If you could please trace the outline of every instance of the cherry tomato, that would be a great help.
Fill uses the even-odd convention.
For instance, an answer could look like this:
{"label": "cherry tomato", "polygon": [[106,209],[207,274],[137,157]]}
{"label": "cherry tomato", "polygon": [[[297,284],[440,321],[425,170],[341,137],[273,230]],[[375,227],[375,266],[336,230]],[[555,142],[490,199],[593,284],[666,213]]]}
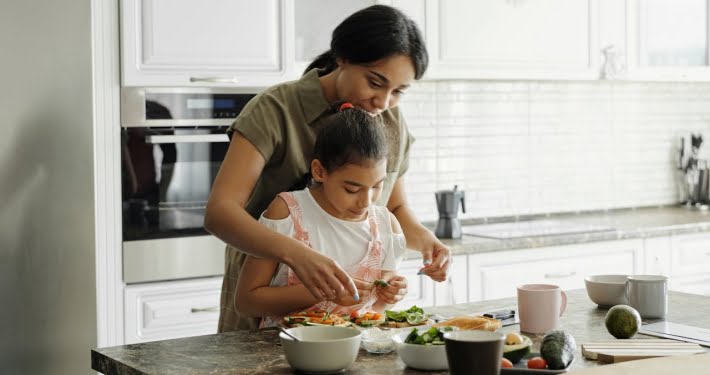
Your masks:
{"label": "cherry tomato", "polygon": [[513,368],[513,363],[509,360],[506,358],[502,358],[501,361],[501,368]]}
{"label": "cherry tomato", "polygon": [[539,357],[534,357],[530,359],[529,359],[527,363],[527,367],[531,369],[544,369],[548,366],[546,362],[543,358]]}

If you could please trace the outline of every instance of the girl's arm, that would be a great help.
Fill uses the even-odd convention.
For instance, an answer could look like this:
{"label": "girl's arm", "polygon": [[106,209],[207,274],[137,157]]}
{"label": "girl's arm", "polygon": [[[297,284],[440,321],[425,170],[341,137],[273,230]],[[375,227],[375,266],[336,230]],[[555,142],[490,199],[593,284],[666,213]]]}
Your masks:
{"label": "girl's arm", "polygon": [[239,312],[252,317],[260,317],[266,315],[280,315],[306,308],[319,302],[302,284],[288,286],[270,287],[271,277],[276,271],[279,263],[269,259],[247,256],[238,283],[236,292],[235,307]]}
{"label": "girl's arm", "polygon": [[442,281],[446,280],[450,265],[451,257],[451,251],[437,239],[433,233],[421,224],[407,203],[402,177],[399,177],[395,183],[392,193],[387,204],[387,208],[396,216],[402,228],[408,247],[420,251],[423,255],[424,267],[420,270],[436,281]]}
{"label": "girl's arm", "polygon": [[246,212],[245,207],[266,163],[264,158],[254,145],[238,132],[234,132],[229,148],[213,185],[207,205],[204,225],[207,230],[225,242],[251,255],[258,257],[273,259],[290,266],[313,295],[322,298],[342,297],[356,294],[356,287],[345,271],[333,260],[300,242],[271,230],[260,224]]}

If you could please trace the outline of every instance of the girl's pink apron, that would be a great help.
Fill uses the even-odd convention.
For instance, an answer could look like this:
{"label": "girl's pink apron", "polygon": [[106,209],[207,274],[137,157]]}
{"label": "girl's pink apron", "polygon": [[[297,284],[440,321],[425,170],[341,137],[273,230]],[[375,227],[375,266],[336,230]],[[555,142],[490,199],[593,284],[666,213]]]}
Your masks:
{"label": "girl's pink apron", "polygon": [[[375,209],[368,209],[368,218],[371,237],[366,254],[359,262],[344,269],[351,277],[368,282],[373,282],[381,277],[381,264],[384,256],[376,219]],[[329,301],[323,301],[317,304],[295,312],[317,310],[348,315],[354,311],[361,313],[370,309],[377,299],[376,289],[372,289],[373,293],[356,305],[348,306],[341,306]],[[294,226],[295,233],[293,237],[311,247],[308,233],[302,226],[302,216],[300,207],[291,193],[285,192],[278,194],[287,204]],[[284,317],[272,315],[263,317],[259,328],[269,327],[279,324]],[[286,266],[288,274],[288,285],[294,285],[302,283],[290,267]]]}

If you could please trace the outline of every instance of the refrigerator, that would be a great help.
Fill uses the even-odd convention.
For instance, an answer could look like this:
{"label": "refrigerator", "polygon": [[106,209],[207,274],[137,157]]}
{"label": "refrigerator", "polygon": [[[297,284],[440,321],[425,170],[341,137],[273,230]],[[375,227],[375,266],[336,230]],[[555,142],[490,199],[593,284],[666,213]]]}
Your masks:
{"label": "refrigerator", "polygon": [[0,161],[0,363],[1,374],[90,374],[90,349],[97,346],[97,317],[95,237],[94,168],[92,94],[92,0],[2,0],[0,4]]}

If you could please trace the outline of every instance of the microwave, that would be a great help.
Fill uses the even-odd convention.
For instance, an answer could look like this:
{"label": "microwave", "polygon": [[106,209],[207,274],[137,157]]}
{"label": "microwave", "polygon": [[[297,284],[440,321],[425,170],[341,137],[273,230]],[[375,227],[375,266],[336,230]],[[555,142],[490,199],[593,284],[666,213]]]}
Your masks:
{"label": "microwave", "polygon": [[206,205],[212,185],[229,146],[228,128],[247,103],[255,96],[255,92],[222,88],[149,88],[123,87],[121,93],[121,130],[122,232],[124,279],[125,283],[135,283],[221,275],[224,269],[224,243],[207,233],[203,226]]}

